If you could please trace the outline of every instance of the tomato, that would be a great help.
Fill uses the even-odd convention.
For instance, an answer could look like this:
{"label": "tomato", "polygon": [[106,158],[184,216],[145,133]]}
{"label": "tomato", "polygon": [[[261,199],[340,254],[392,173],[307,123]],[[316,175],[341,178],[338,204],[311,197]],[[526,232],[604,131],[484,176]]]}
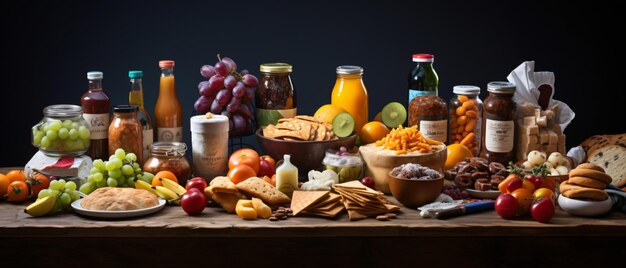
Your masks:
{"label": "tomato", "polygon": [[523,183],[522,188],[526,189],[527,190],[531,193],[533,193],[535,189],[535,187],[534,183],[528,180],[523,180]]}
{"label": "tomato", "polygon": [[523,187],[523,181],[519,177],[515,177],[510,180],[506,188],[507,193],[511,193],[516,190]]}
{"label": "tomato", "polygon": [[504,194],[505,193],[507,193],[507,187],[510,182],[515,178],[519,178],[520,177],[516,174],[511,174],[501,182],[498,186],[499,191]]}
{"label": "tomato", "polygon": [[199,177],[195,177],[189,180],[188,180],[185,187],[188,191],[193,188],[200,190],[202,193],[204,190],[207,186],[206,180],[203,178]]}
{"label": "tomato", "polygon": [[2,197],[8,192],[6,192],[8,187],[11,182],[10,179],[3,174],[0,173],[0,199],[4,198]]}
{"label": "tomato", "polygon": [[7,195],[9,200],[15,202],[22,202],[28,199],[29,195],[29,191],[28,186],[25,182],[21,181],[13,181],[15,182],[11,182],[7,188]]}
{"label": "tomato", "polygon": [[555,179],[548,176],[549,177],[544,178],[543,181],[543,182],[540,188],[547,188],[553,191],[555,191],[557,185]]}
{"label": "tomato", "polygon": [[236,151],[231,155],[228,162],[228,166],[230,170],[237,166],[242,165],[246,165],[250,167],[254,170],[255,174],[259,171],[260,162],[260,158],[258,154],[255,150],[247,148],[243,148]]}
{"label": "tomato", "polygon": [[229,170],[228,175],[227,175],[233,183],[237,184],[251,177],[255,177],[256,176],[256,172],[250,167],[246,165],[239,165]]}
{"label": "tomato", "polygon": [[49,187],[49,178],[44,175],[40,173],[36,173],[32,178],[27,178],[26,182],[30,187],[31,193],[32,191],[32,196],[33,198],[37,198],[40,191]]}
{"label": "tomato", "polygon": [[554,192],[551,190],[547,188],[540,188],[536,190],[535,190],[533,194],[533,198],[537,199],[541,198],[548,199],[552,200],[554,203],[556,197]]}
{"label": "tomato", "polygon": [[181,198],[181,206],[184,211],[189,215],[196,215],[201,213],[205,209],[206,205],[206,198],[203,192],[196,188],[192,188],[184,194]]}
{"label": "tomato", "polygon": [[539,189],[543,183],[543,179],[542,176],[537,176],[530,174],[529,174],[525,176],[525,180],[527,180],[533,183],[534,187],[534,189]]}
{"label": "tomato", "polygon": [[275,170],[271,163],[269,161],[262,159],[261,158],[259,169],[257,175],[259,177],[267,176],[270,177],[274,174],[275,174]]}
{"label": "tomato", "polygon": [[11,170],[6,174],[6,178],[7,176],[11,182],[18,181],[26,182],[26,177],[23,171],[21,170]]}
{"label": "tomato", "polygon": [[544,223],[549,221],[553,218],[555,211],[555,204],[549,199],[543,199],[539,201],[534,203],[531,208],[531,215],[536,221]]}
{"label": "tomato", "polygon": [[515,197],[517,199],[519,206],[519,215],[526,215],[529,211],[531,206],[534,199],[531,192],[526,189],[522,188],[520,188],[511,193],[511,195]]}
{"label": "tomato", "polygon": [[259,158],[262,160],[264,160],[269,162],[272,166],[274,168],[276,167],[276,163],[274,159],[268,155],[264,155]]}
{"label": "tomato", "polygon": [[504,193],[499,195],[495,202],[495,209],[498,215],[504,219],[510,219],[517,215],[518,211],[518,203],[515,197],[510,194]]}

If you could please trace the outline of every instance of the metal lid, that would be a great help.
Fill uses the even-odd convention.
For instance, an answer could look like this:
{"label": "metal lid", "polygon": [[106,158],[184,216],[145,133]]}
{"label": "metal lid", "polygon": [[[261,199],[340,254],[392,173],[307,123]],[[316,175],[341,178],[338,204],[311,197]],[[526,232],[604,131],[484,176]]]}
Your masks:
{"label": "metal lid", "polygon": [[114,107],[113,110],[116,113],[126,113],[137,112],[138,108],[137,106],[133,105],[118,105]]}
{"label": "metal lid", "polygon": [[363,74],[363,68],[359,66],[347,65],[341,65],[343,66],[338,66],[336,69],[336,73],[339,74]]}
{"label": "metal lid", "polygon": [[260,65],[260,70],[261,72],[270,73],[291,73],[293,69],[292,65],[285,63],[265,63]]}
{"label": "metal lid", "polygon": [[453,93],[457,94],[468,95],[478,95],[480,92],[480,87],[476,86],[468,85],[458,85],[453,87]]}
{"label": "metal lid", "polygon": [[513,94],[515,92],[516,88],[515,84],[509,82],[497,81],[496,82],[492,82],[488,83],[487,88],[488,92],[499,93],[509,94]]}
{"label": "metal lid", "polygon": [[150,151],[152,155],[164,156],[171,157],[177,157],[184,156],[187,149],[186,144],[181,142],[157,142],[150,145]]}
{"label": "metal lid", "polygon": [[89,80],[98,79],[103,79],[103,72],[97,71],[91,71],[87,73],[87,77]]}
{"label": "metal lid", "polygon": [[57,117],[70,117],[81,116],[83,112],[83,111],[82,107],[77,105],[64,104],[60,104],[58,105],[51,105],[44,108],[43,111],[44,115],[50,117],[48,116]]}

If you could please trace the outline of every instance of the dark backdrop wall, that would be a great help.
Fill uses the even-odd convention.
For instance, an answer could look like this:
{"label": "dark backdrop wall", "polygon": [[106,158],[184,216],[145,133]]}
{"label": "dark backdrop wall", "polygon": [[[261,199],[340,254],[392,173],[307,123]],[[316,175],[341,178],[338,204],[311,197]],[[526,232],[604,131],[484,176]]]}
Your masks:
{"label": "dark backdrop wall", "polygon": [[[623,36],[625,20],[615,1],[607,2],[595,1],[586,5],[547,3],[550,1],[493,1],[404,1],[397,3],[390,1],[261,1],[59,1],[6,1],[2,3],[2,71],[1,142],[0,166],[24,165],[36,150],[30,143],[30,127],[40,120],[44,106],[62,103],[79,104],[79,97],[87,88],[86,71],[97,70],[104,71],[104,88],[115,104],[127,104],[128,69],[144,70],[145,102],[151,113],[157,98],[159,76],[158,59],[176,60],[177,93],[184,107],[186,142],[190,139],[188,118],[193,114],[193,103],[198,95],[196,84],[202,80],[198,69],[204,64],[214,64],[218,53],[234,58],[240,67],[252,70],[258,76],[258,64],[266,62],[288,62],[294,66],[293,79],[298,95],[299,114],[312,114],[320,105],[330,102],[330,95],[335,79],[335,67],[344,64],[361,65],[365,70],[364,80],[370,97],[370,118],[389,101],[407,101],[407,73],[413,67],[411,53],[432,53],[436,55],[435,67],[440,77],[440,95],[448,101],[454,84],[472,84],[482,87],[481,98],[486,98],[486,85],[489,81],[505,80],[509,72],[525,60],[535,60],[538,69],[556,72],[556,98],[569,104],[576,113],[576,118],[566,130],[568,145],[572,147],[593,134],[626,132],[624,121],[626,97],[622,80],[625,44],[616,37]],[[600,124],[599,119],[612,118],[610,124]],[[255,137],[248,137],[245,142],[255,144]]]}

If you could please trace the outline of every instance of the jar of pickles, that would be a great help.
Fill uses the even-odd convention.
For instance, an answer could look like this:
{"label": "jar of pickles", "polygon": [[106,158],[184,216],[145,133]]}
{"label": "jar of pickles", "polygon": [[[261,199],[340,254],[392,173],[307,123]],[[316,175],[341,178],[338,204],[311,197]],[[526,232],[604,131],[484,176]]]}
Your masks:
{"label": "jar of pickles", "polygon": [[478,156],[481,148],[482,112],[483,103],[479,96],[480,92],[480,88],[476,86],[466,85],[453,86],[453,92],[455,95],[450,101],[450,120],[449,143],[452,144],[457,143],[465,146],[472,151],[474,156]]}
{"label": "jar of pickles", "polygon": [[81,106],[61,104],[63,105],[54,105],[48,106],[43,110],[44,116],[41,121],[32,128],[32,144],[45,154],[51,156],[78,156],[87,152],[90,145],[90,133],[87,123],[83,117],[83,110]]}
{"label": "jar of pickles", "polygon": [[172,172],[178,180],[179,184],[184,185],[191,175],[191,167],[185,155],[187,148],[186,144],[181,142],[155,142],[150,147],[150,158],[146,160],[143,166],[143,170],[150,173],[155,174],[161,171],[166,170]]}

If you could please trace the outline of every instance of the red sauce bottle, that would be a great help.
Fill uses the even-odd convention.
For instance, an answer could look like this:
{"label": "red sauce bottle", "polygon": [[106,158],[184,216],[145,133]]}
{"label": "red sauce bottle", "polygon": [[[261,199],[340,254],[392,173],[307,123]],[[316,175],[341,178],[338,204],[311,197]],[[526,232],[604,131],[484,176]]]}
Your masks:
{"label": "red sauce bottle", "polygon": [[93,159],[108,159],[108,137],[110,102],[109,98],[102,88],[103,72],[88,72],[87,77],[89,81],[89,90],[83,94],[81,98],[81,105],[83,109],[83,116],[87,122],[91,135],[90,146],[86,154]]}

